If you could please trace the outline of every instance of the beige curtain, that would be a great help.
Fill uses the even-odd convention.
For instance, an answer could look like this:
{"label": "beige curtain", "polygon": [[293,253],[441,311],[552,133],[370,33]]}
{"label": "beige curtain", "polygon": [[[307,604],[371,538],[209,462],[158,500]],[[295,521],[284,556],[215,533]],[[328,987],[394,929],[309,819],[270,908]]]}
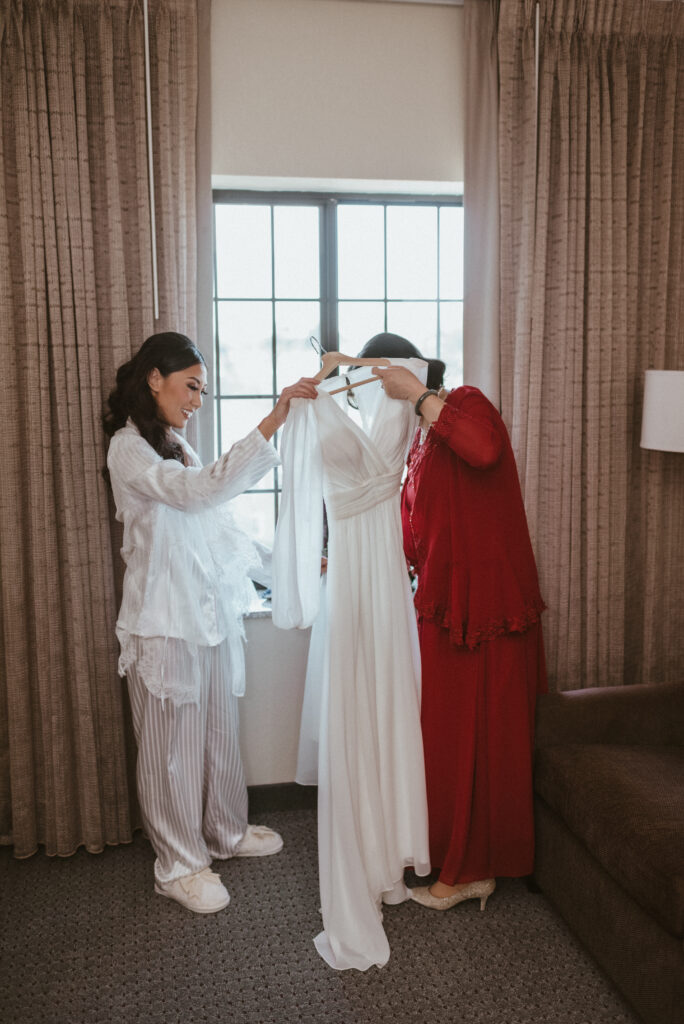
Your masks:
{"label": "beige curtain", "polygon": [[150,190],[148,186],[143,3],[119,0],[0,0],[0,316],[3,358],[3,461],[0,483],[1,658],[0,673],[0,841],[13,844],[17,856],[28,856],[42,843],[49,854],[68,855],[81,844],[92,852],[131,838],[124,707],[114,632],[119,537],[110,531],[110,501],[100,474],[105,454],[99,417],[116,368],[152,331],[172,328],[193,333],[195,284],[194,151],[197,64],[195,0],[149,0],[160,317],[154,321],[152,299]]}
{"label": "beige curtain", "polygon": [[206,464],[215,458],[215,429],[214,416],[208,411],[214,407],[215,391],[213,274],[214,259],[213,244],[213,221],[214,215],[211,176],[212,151],[211,58],[211,0],[197,0],[198,72],[198,87],[196,137],[196,231],[197,243],[196,266],[197,281],[196,298],[196,340],[207,364],[207,396],[205,400],[206,415],[192,418],[186,430],[186,436]]}
{"label": "beige curtain", "polygon": [[463,341],[464,383],[479,387],[496,406],[500,407],[499,297],[499,175],[498,152],[499,106],[497,31],[499,0],[464,0],[465,37],[465,95],[464,194],[464,303]]}
{"label": "beige curtain", "polygon": [[647,367],[684,370],[684,4],[643,0],[544,0],[539,5],[539,84],[537,97],[535,55],[535,4],[529,0],[502,0],[499,20],[501,219],[501,351],[503,412],[512,432],[548,612],[545,623],[550,678],[556,689],[679,679],[684,655],[684,455],[641,451],[639,444],[643,374]]}

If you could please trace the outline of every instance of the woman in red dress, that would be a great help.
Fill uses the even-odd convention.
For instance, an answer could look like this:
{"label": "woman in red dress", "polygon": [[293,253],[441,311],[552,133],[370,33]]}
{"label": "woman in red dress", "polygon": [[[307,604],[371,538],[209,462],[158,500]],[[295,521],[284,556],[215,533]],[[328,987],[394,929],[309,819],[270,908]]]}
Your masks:
{"label": "woman in red dress", "polygon": [[[412,890],[415,901],[442,911],[465,899],[479,898],[482,910],[498,876],[520,877],[532,872],[534,847],[532,780],[533,727],[536,696],[547,688],[540,616],[544,610],[510,438],[499,412],[477,388],[467,386],[445,393],[428,376],[428,389],[406,368],[377,369],[389,397],[414,401],[421,423],[410,451],[402,499],[405,553],[417,576],[416,604],[422,664],[422,717],[432,865],[441,872],[433,885]],[[420,355],[411,343],[391,335],[379,335],[366,345],[361,355],[398,356]]]}

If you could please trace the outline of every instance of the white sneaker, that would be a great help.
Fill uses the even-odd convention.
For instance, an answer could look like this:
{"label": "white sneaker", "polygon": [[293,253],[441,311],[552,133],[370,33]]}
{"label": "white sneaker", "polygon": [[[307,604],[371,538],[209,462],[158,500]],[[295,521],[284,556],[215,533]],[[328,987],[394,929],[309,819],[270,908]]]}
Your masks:
{"label": "white sneaker", "polygon": [[266,856],[278,853],[283,847],[283,839],[277,832],[265,826],[247,825],[245,833],[238,845],[234,854],[235,857],[255,857]]}
{"label": "white sneaker", "polygon": [[155,892],[175,900],[188,909],[196,913],[206,914],[218,912],[226,907],[230,900],[229,894],[218,875],[208,867],[191,875],[186,875],[166,883],[155,882]]}

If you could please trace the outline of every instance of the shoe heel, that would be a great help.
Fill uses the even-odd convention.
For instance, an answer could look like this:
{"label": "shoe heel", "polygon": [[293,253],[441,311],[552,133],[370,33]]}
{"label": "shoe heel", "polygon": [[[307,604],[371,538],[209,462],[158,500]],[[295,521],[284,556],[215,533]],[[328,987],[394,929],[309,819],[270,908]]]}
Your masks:
{"label": "shoe heel", "polygon": [[492,881],[489,885],[486,891],[481,895],[480,900],[480,912],[484,911],[486,906],[487,901],[495,889],[495,882]]}

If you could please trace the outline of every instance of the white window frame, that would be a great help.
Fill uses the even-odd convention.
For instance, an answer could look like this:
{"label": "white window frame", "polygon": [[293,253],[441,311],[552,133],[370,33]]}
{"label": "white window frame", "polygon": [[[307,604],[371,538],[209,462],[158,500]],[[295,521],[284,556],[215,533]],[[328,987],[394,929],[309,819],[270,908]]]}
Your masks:
{"label": "white window frame", "polygon": [[[212,297],[212,322],[213,328],[210,372],[211,378],[210,395],[206,403],[211,409],[212,458],[220,455],[220,402],[231,395],[222,395],[220,389],[220,359],[218,351],[218,306],[223,301],[231,301],[217,295],[217,259],[216,240],[213,234],[215,222],[214,207],[219,204],[284,205],[316,205],[320,211],[320,266],[321,344],[325,350],[338,350],[338,301],[337,285],[337,208],[343,204],[364,204],[387,207],[395,205],[442,207],[463,207],[463,194],[426,194],[385,192],[349,193],[343,192],[216,189],[212,193],[212,262],[213,274]],[[276,470],[274,488],[254,488],[261,493],[272,493],[274,497],[274,518],[277,519],[278,506],[281,481]],[[440,297],[438,285],[437,298],[422,300],[428,305],[437,305],[437,356],[439,357],[440,333],[439,329]],[[385,294],[382,300],[384,304],[386,331],[388,303],[396,300],[388,298],[385,284]],[[208,427],[203,434],[203,447],[205,455],[208,442]],[[269,397],[275,400],[275,393],[268,395],[238,397]],[[245,423],[245,432],[257,424]],[[273,357],[275,360],[276,340],[273,336]],[[269,301],[278,301],[273,294]]]}

